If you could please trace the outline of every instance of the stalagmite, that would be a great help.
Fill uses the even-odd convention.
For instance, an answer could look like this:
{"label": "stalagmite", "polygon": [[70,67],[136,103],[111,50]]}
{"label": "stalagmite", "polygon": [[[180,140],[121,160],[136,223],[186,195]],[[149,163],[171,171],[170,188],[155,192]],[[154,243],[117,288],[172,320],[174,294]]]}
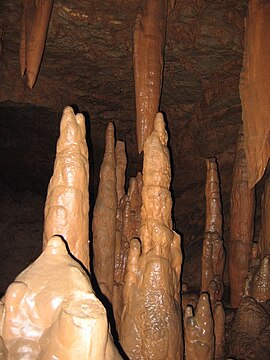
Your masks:
{"label": "stalagmite", "polygon": [[248,272],[248,266],[249,256],[253,239],[254,225],[254,220],[255,198],[254,188],[250,189],[248,184],[247,165],[244,147],[244,137],[241,129],[238,138],[233,174],[233,180],[231,196],[230,219],[230,232],[229,255],[228,259],[229,265],[230,291],[230,298],[231,306],[235,308],[239,306],[243,295],[245,279]]}
{"label": "stalagmite", "polygon": [[53,0],[24,0],[24,9],[23,13],[21,34],[20,55],[21,74],[23,75],[26,69],[28,80],[28,85],[31,89],[34,86],[39,70],[44,50],[50,18],[53,5]]}
{"label": "stalagmite", "polygon": [[255,270],[254,272],[249,280],[248,284],[248,289],[246,289],[246,293],[254,298],[259,302],[263,302],[269,300],[270,298],[270,256],[265,256],[260,263],[259,267],[256,272]]}
{"label": "stalagmite", "polygon": [[126,153],[125,148],[125,143],[122,141],[117,140],[115,149],[116,165],[116,179],[117,189],[118,205],[125,194],[125,176],[127,161]]}
{"label": "stalagmite", "polygon": [[56,158],[54,166],[54,172],[49,184],[44,213],[44,224],[43,243],[45,248],[50,238],[54,235],[62,235],[67,242],[72,255],[76,257],[89,271],[89,221],[88,217],[89,209],[89,196],[88,191],[89,177],[88,150],[85,137],[85,120],[82,114],[75,115],[71,107],[65,107],[60,126],[60,136],[57,143],[57,149]]}
{"label": "stalagmite", "polygon": [[103,160],[100,171],[100,181],[93,216],[93,222],[92,226],[93,234],[94,272],[100,288],[103,294],[107,297],[109,301],[112,301],[114,278],[116,235],[117,198],[116,181],[116,169],[115,150],[114,127],[112,123],[109,123],[106,132],[105,151]]}
{"label": "stalagmite", "polygon": [[94,294],[88,277],[81,265],[70,256],[65,244],[60,237],[56,236],[49,240],[44,251],[38,259],[19,275],[9,287],[3,299],[4,309],[1,320],[3,324],[0,335],[8,352],[8,359],[16,360],[27,359],[38,359],[42,360],[55,359],[73,360],[77,358],[81,360],[95,359],[100,360],[106,360],[121,359],[114,345],[110,334],[106,317],[106,311]]}
{"label": "stalagmite", "polygon": [[211,158],[206,160],[207,167],[207,171],[205,191],[206,205],[206,219],[205,232],[203,244],[202,264],[201,281],[201,292],[209,292],[211,296],[211,301],[214,299],[221,300],[223,293],[223,276],[225,261],[225,254],[222,237],[222,214],[220,194],[218,170],[217,169],[217,163],[215,158]]}
{"label": "stalagmite", "polygon": [[166,26],[167,0],[146,0],[146,4],[144,10],[137,15],[134,33],[134,70],[136,101],[136,121],[138,149],[139,153],[143,150],[144,142],[153,130],[155,116],[158,110],[161,93],[163,70]]}
{"label": "stalagmite", "polygon": [[[262,206],[261,225],[261,230],[258,244],[259,248],[259,253],[260,259],[263,259],[265,256],[270,255],[270,220],[269,222],[270,214],[270,174],[268,174],[267,175],[266,181],[265,183],[264,190],[262,198],[262,203],[261,208]],[[270,173],[270,169],[269,172]]]}
{"label": "stalagmite", "polygon": [[172,202],[169,189],[171,177],[169,154],[167,147],[167,135],[162,114],[158,113],[155,120],[154,130],[144,145],[143,181],[142,198],[142,208],[141,243],[137,238],[131,241],[125,277],[123,294],[124,298],[124,305],[120,333],[120,342],[129,359],[147,359],[168,360],[183,359],[183,353],[180,301],[180,276],[182,257],[180,247],[180,237],[172,229],[171,212]]}
{"label": "stalagmite", "polygon": [[184,320],[185,346],[185,360],[213,360],[214,356],[214,332],[213,321],[209,299],[208,293],[201,293],[196,309],[195,314],[193,314],[193,310],[191,306],[187,306],[185,311]]}
{"label": "stalagmite", "polygon": [[245,50],[243,67],[240,84],[240,93],[242,105],[242,117],[244,128],[245,141],[244,140],[248,171],[248,178],[249,186],[252,187],[260,180],[264,173],[270,154],[269,136],[270,128],[269,116],[270,112],[270,50],[268,52],[270,32],[270,1],[251,0],[249,2],[248,15],[246,21],[246,29]]}
{"label": "stalagmite", "polygon": [[224,358],[225,333],[225,313],[222,302],[218,301],[215,305],[213,309],[214,326],[215,344],[215,357],[214,355],[215,360],[223,360]]}

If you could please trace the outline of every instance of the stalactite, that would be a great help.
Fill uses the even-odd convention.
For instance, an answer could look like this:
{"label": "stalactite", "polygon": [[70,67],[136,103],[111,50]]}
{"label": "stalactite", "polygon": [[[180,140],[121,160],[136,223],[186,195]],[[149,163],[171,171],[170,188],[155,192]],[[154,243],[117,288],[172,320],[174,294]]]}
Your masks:
{"label": "stalactite", "polygon": [[184,318],[185,347],[185,360],[213,360],[214,356],[214,330],[213,321],[209,299],[208,293],[201,293],[194,315],[193,310],[191,306],[187,306],[185,311]]}
{"label": "stalactite", "polygon": [[33,88],[37,78],[44,50],[48,29],[53,4],[53,0],[24,0],[24,8],[22,18],[21,38],[20,49],[20,59],[21,73],[23,77],[26,70],[28,80],[28,87]]}
{"label": "stalactite", "polygon": [[244,142],[248,169],[248,178],[249,186],[252,187],[260,180],[264,173],[270,154],[269,136],[270,128],[269,118],[270,108],[270,52],[265,50],[269,47],[270,25],[270,1],[250,0],[248,10],[245,29],[246,29],[245,49],[243,66],[240,83],[240,93],[242,105],[242,116],[245,138]]}
{"label": "stalactite", "polygon": [[233,180],[231,196],[230,219],[230,234],[229,255],[228,259],[229,265],[230,291],[230,299],[232,307],[238,307],[241,301],[243,295],[245,279],[248,272],[248,266],[249,256],[253,239],[254,221],[255,197],[254,188],[250,189],[248,184],[247,165],[244,147],[244,139],[242,130],[240,130],[238,138],[233,174]]}
{"label": "stalactite", "polygon": [[65,107],[60,126],[60,136],[57,143],[57,150],[54,168],[54,172],[49,184],[44,213],[44,224],[43,243],[45,248],[50,238],[55,234],[63,236],[67,242],[72,255],[82,262],[85,267],[89,270],[89,221],[88,217],[89,209],[89,196],[88,192],[89,180],[88,150],[85,138],[85,120],[82,114],[75,115],[71,107]]}
{"label": "stalactite", "polygon": [[136,120],[138,148],[139,154],[143,149],[144,142],[153,130],[155,116],[158,110],[161,93],[163,70],[166,23],[167,0],[146,0],[146,4],[144,10],[137,15],[134,33],[134,70],[136,101]]}
{"label": "stalactite", "polygon": [[40,257],[17,277],[9,287],[3,299],[4,309],[1,320],[3,324],[0,335],[8,352],[8,359],[18,360],[25,359],[59,359],[72,360],[76,358],[84,360],[92,359],[101,360],[113,360],[121,359],[113,343],[108,327],[105,309],[94,294],[88,277],[81,265],[70,256],[65,244],[60,237],[56,236],[50,239]]}
{"label": "stalactite", "polygon": [[265,182],[263,195],[262,198],[262,203],[261,208],[262,206],[261,225],[261,230],[258,244],[259,248],[259,253],[260,259],[263,259],[265,256],[270,255],[270,223],[269,219],[270,215],[270,175],[268,174]]}
{"label": "stalactite", "polygon": [[182,258],[180,247],[180,237],[172,229],[171,212],[172,202],[169,189],[171,177],[169,154],[167,147],[167,134],[165,130],[162,114],[157,114],[155,121],[154,130],[144,145],[142,204],[141,242],[137,239],[131,240],[123,290],[124,306],[121,322],[120,337],[121,344],[130,359],[182,359],[182,351],[183,353],[180,302],[180,275]]}
{"label": "stalactite", "polygon": [[93,215],[93,222],[92,226],[93,234],[94,272],[100,288],[103,294],[112,302],[113,285],[114,279],[116,232],[117,201],[116,178],[115,142],[114,135],[114,127],[112,123],[109,123],[106,132],[105,151],[103,160],[100,171],[100,181],[95,205]]}
{"label": "stalactite", "polygon": [[224,358],[225,332],[225,313],[222,302],[218,301],[215,305],[213,309],[214,326],[215,344],[215,357],[214,355],[215,360],[223,360]]}

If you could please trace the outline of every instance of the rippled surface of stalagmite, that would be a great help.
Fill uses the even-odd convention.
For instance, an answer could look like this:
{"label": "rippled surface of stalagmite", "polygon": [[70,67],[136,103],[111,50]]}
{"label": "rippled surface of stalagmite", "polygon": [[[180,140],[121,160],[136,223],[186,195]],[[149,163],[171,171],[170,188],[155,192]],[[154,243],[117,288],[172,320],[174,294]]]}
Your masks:
{"label": "rippled surface of stalagmite", "polygon": [[219,179],[216,158],[212,158],[206,160],[207,170],[205,191],[206,205],[206,221],[204,238],[203,243],[202,266],[201,281],[201,291],[210,293],[212,299],[221,300],[223,292],[223,281],[222,283],[225,261],[225,254],[222,237],[222,214],[220,194]]}
{"label": "rippled surface of stalagmite", "polygon": [[76,359],[85,360],[93,359],[100,360],[106,360],[121,359],[113,344],[108,325],[105,309],[94,294],[88,277],[81,265],[69,255],[65,244],[60,237],[55,236],[50,239],[44,251],[38,259],[19,275],[9,287],[3,299],[4,309],[1,320],[3,324],[0,334],[8,352],[8,359],[13,360],[27,359],[32,360],[46,360],[51,359],[72,360]]}
{"label": "rippled surface of stalagmite", "polygon": [[244,128],[245,142],[245,146],[248,168],[248,179],[250,187],[254,186],[262,177],[268,162],[270,154],[269,136],[270,130],[269,114],[270,112],[270,69],[269,65],[270,61],[269,41],[270,33],[270,1],[251,0],[249,2],[248,15],[246,21],[246,29],[245,50],[243,67],[240,84],[240,91],[242,106],[242,117]]}
{"label": "rippled surface of stalagmite", "polygon": [[258,243],[259,247],[259,255],[262,260],[265,256],[270,255],[270,220],[269,222],[270,216],[270,170],[269,168],[262,198],[262,204],[261,229],[259,241]]}
{"label": "rippled surface of stalagmite", "polygon": [[146,0],[145,7],[142,12],[137,15],[134,33],[134,72],[136,99],[136,119],[137,135],[138,151],[141,152],[145,141],[153,130],[155,116],[158,110],[161,93],[163,70],[163,62],[166,26],[167,0]]}
{"label": "rippled surface of stalagmite", "polygon": [[138,239],[133,239],[130,244],[130,248],[125,277],[124,290],[124,307],[121,321],[120,340],[122,346],[130,359],[141,359],[169,360],[182,359],[183,350],[180,301],[180,276],[182,257],[180,247],[180,236],[172,230],[171,212],[172,202],[169,189],[171,177],[169,154],[167,147],[167,134],[165,130],[162,114],[158,113],[155,120],[154,130],[145,143],[144,148],[142,207],[141,243]]}
{"label": "rippled surface of stalagmite", "polygon": [[231,196],[230,219],[230,234],[229,255],[228,259],[229,263],[230,293],[230,301],[232,307],[238,307],[241,301],[243,295],[245,279],[248,272],[248,268],[249,256],[253,239],[254,225],[254,217],[255,199],[254,188],[250,189],[248,183],[247,166],[244,147],[244,137],[242,131],[239,132],[233,175],[233,182]]}
{"label": "rippled surface of stalagmite", "polygon": [[50,18],[53,5],[53,0],[23,0],[24,8],[22,18],[21,40],[20,49],[20,58],[21,74],[23,75],[26,71],[28,79],[28,85],[31,89],[34,86],[39,70],[44,50]]}
{"label": "rippled surface of stalagmite", "polygon": [[112,123],[109,123],[106,131],[105,150],[104,156],[100,171],[100,179],[97,197],[94,209],[92,226],[93,232],[94,272],[102,293],[111,301],[112,297],[114,280],[115,254],[116,234],[117,199],[116,180],[115,144],[114,133],[114,127]]}
{"label": "rippled surface of stalagmite", "polygon": [[213,311],[212,309],[214,321],[215,348],[215,357],[214,355],[215,360],[223,360],[224,358],[225,332],[225,313],[222,302],[218,301],[215,305]]}
{"label": "rippled surface of stalagmite", "polygon": [[45,249],[48,240],[54,235],[62,235],[67,242],[72,255],[82,262],[85,267],[89,270],[89,221],[88,217],[89,207],[89,196],[88,192],[89,176],[88,151],[85,136],[85,120],[82,114],[75,115],[71,107],[65,107],[60,126],[60,136],[57,143],[56,158],[54,166],[54,172],[49,184],[44,213],[44,229],[43,240]]}
{"label": "rippled surface of stalagmite", "polygon": [[262,259],[259,263],[258,267],[255,267],[252,272],[247,275],[249,275],[246,282],[245,294],[251,296],[257,300],[258,302],[262,302],[266,301],[270,299],[270,256],[266,256],[266,257]]}
{"label": "rippled surface of stalagmite", "polygon": [[214,356],[214,338],[213,321],[209,299],[209,295],[203,292],[200,296],[194,315],[192,306],[187,306],[185,310],[184,321],[185,345],[185,360],[213,360]]}

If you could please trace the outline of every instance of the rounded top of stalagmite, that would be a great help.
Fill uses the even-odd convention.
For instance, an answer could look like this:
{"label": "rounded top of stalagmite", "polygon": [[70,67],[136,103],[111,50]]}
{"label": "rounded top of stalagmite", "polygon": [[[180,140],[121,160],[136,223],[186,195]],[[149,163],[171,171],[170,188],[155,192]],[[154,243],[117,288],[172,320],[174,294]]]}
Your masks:
{"label": "rounded top of stalagmite", "polygon": [[44,251],[49,254],[54,255],[64,255],[68,254],[68,253],[65,242],[62,240],[60,236],[54,236],[50,238]]}
{"label": "rounded top of stalagmite", "polygon": [[168,140],[167,131],[166,133],[165,124],[164,118],[162,113],[158,112],[156,115],[154,122],[154,132],[155,130],[158,134],[161,141],[163,145],[166,145]]}

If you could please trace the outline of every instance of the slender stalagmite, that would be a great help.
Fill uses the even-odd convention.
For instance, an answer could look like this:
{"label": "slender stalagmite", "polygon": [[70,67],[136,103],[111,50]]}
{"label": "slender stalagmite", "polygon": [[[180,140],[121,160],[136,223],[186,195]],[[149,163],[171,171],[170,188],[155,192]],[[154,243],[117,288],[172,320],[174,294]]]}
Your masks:
{"label": "slender stalagmite", "polygon": [[72,255],[82,262],[85,267],[89,270],[89,220],[88,216],[89,210],[89,196],[88,191],[89,177],[88,150],[85,137],[85,120],[82,114],[75,115],[71,107],[65,107],[60,126],[60,136],[57,143],[57,149],[56,158],[54,166],[54,172],[49,184],[44,213],[44,224],[43,243],[45,248],[49,239],[54,235],[61,235],[67,242]]}
{"label": "slender stalagmite", "polygon": [[105,150],[104,156],[100,171],[100,179],[97,197],[93,214],[93,222],[92,226],[93,234],[93,240],[94,272],[100,288],[103,294],[107,297],[109,301],[112,301],[113,286],[114,280],[115,255],[116,237],[117,196],[116,183],[116,169],[115,150],[114,127],[112,123],[109,123],[106,131]]}
{"label": "slender stalagmite", "polygon": [[95,295],[88,277],[82,266],[69,255],[67,247],[60,237],[54,235],[48,242],[40,257],[17,277],[9,287],[2,301],[4,309],[0,321],[3,325],[0,330],[0,337],[4,343],[4,351],[8,351],[8,356],[3,359],[21,360],[26,359],[38,359],[42,360],[55,359],[72,360],[76,359],[85,360],[114,360],[121,359],[114,345],[109,330],[105,309]]}
{"label": "slender stalagmite", "polygon": [[215,360],[223,360],[224,358],[225,333],[225,313],[222,302],[221,301],[217,301],[212,311],[213,312],[214,324],[215,345]]}
{"label": "slender stalagmite", "polygon": [[248,184],[247,165],[244,147],[244,137],[241,129],[238,138],[233,174],[233,179],[231,195],[230,220],[230,234],[229,255],[228,259],[229,267],[230,289],[230,298],[231,306],[235,308],[239,306],[243,295],[245,279],[248,272],[248,268],[249,256],[253,239],[255,199],[254,187],[250,189]]}
{"label": "slender stalagmite", "polygon": [[265,256],[270,255],[270,220],[269,222],[270,214],[270,168],[269,168],[267,176],[264,187],[264,190],[262,198],[262,203],[261,208],[262,206],[261,227],[260,236],[258,244],[259,248],[259,253],[260,259],[263,259]]}
{"label": "slender stalagmite", "polygon": [[219,183],[219,179],[217,167],[217,163],[215,158],[211,158],[206,160],[207,171],[205,191],[206,205],[206,222],[204,239],[203,244],[202,266],[201,281],[201,291],[205,292],[209,291],[212,296],[214,288],[215,298],[217,300],[221,300],[223,292],[223,281],[222,283],[225,261],[225,254],[222,237],[222,214]]}
{"label": "slender stalagmite", "polygon": [[187,306],[185,310],[184,321],[185,347],[185,360],[213,360],[214,356],[214,332],[213,321],[209,299],[208,293],[201,293],[199,300],[196,307],[195,314],[193,314],[193,310],[191,306]]}
{"label": "slender stalagmite", "polygon": [[155,116],[158,110],[161,93],[163,71],[165,38],[166,26],[167,0],[146,0],[145,6],[142,12],[137,15],[134,33],[134,70],[136,101],[136,120],[138,148],[139,154],[143,149],[144,142],[153,130]]}
{"label": "slender stalagmite", "polygon": [[240,84],[240,93],[242,105],[242,115],[244,134],[245,137],[244,142],[247,161],[249,186],[252,187],[260,180],[263,175],[269,159],[270,153],[269,135],[270,129],[269,115],[270,111],[270,51],[265,50],[269,48],[270,26],[270,1],[250,0],[249,5],[245,28],[246,32],[244,61]]}
{"label": "slender stalagmite", "polygon": [[121,200],[125,195],[125,176],[127,161],[126,153],[125,148],[125,143],[122,141],[117,140],[115,149],[116,165],[116,176],[117,192],[118,204],[119,204]]}
{"label": "slender stalagmite", "polygon": [[143,179],[141,223],[141,241],[135,238],[131,241],[125,277],[123,296],[124,305],[120,333],[120,342],[129,359],[149,359],[168,360],[183,359],[183,354],[180,297],[180,277],[182,257],[180,246],[180,236],[172,230],[171,210],[172,202],[169,189],[171,177],[169,154],[167,147],[167,135],[162,114],[158,113],[155,120],[154,130],[144,143]]}

